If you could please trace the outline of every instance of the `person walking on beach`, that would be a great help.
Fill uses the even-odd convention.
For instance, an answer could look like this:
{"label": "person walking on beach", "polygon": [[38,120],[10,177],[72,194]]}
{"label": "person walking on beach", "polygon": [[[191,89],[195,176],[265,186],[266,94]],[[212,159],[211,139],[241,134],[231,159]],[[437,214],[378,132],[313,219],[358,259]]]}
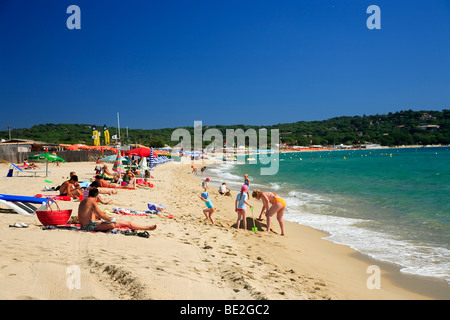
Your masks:
{"label": "person walking on beach", "polygon": [[277,213],[277,219],[279,223],[281,231],[281,235],[285,236],[284,230],[284,226],[283,215],[286,207],[286,203],[284,199],[280,197],[274,192],[262,192],[261,190],[255,189],[252,194],[252,197],[258,200],[262,200],[263,205],[258,221],[261,221],[261,215],[265,212],[267,223],[267,232],[270,232],[272,216]]}
{"label": "person walking on beach", "polygon": [[240,221],[243,220],[243,224],[244,230],[247,230],[246,213],[246,205],[249,205],[252,210],[254,206],[252,206],[247,202],[248,198],[248,187],[247,185],[243,185],[241,189],[241,191],[237,196],[235,202],[235,211],[238,215],[237,219],[236,228],[239,229],[240,225]]}
{"label": "person walking on beach", "polygon": [[78,209],[78,219],[82,230],[89,231],[110,231],[116,228],[128,228],[136,230],[155,230],[157,226],[155,225],[147,226],[143,226],[135,224],[134,223],[121,220],[112,219],[101,211],[97,204],[98,190],[97,188],[92,188],[89,193],[87,198],[80,202]]}
{"label": "person walking on beach", "polygon": [[207,208],[203,210],[203,212],[206,218],[204,219],[206,220],[210,220],[213,225],[214,223],[214,219],[213,221],[212,215],[215,211],[215,207],[214,206],[209,198],[209,193],[207,192],[203,192],[199,198],[203,201],[204,201],[207,207]]}

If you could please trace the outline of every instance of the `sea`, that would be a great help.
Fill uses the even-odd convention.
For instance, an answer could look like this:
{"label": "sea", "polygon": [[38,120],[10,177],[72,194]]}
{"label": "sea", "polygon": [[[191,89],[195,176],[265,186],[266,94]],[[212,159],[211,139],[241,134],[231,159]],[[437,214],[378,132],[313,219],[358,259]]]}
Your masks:
{"label": "sea", "polygon": [[375,259],[398,265],[403,273],[445,279],[450,285],[450,147],[424,147],[422,148],[404,148],[343,150],[279,153],[278,171],[272,175],[261,175],[261,168],[271,166],[260,162],[257,155],[249,155],[257,161],[226,162],[208,167],[205,172],[218,185],[225,181],[231,190],[239,190],[244,180],[243,176],[247,172],[250,182],[250,191],[257,188],[266,191],[274,191],[288,202],[283,219],[324,231],[329,235],[324,239],[340,244],[348,246]]}

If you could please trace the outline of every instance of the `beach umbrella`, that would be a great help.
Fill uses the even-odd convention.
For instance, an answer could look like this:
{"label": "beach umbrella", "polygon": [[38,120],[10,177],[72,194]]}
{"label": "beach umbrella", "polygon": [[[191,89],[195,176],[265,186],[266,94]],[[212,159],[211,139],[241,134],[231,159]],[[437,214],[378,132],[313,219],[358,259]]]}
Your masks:
{"label": "beach umbrella", "polygon": [[141,157],[148,157],[151,153],[155,158],[157,155],[157,154],[153,152],[154,151],[150,148],[145,147],[142,147],[134,149],[126,152],[126,155],[137,155]]}
{"label": "beach umbrella", "polygon": [[54,154],[46,153],[42,153],[40,154],[28,156],[28,159],[35,160],[41,160],[53,162],[65,162],[65,160],[59,157]]}
{"label": "beach umbrella", "polygon": [[149,165],[150,169],[152,169],[154,165],[154,163],[153,150],[151,149],[152,152],[151,152],[149,156],[150,156],[149,161]]}
{"label": "beach umbrella", "polygon": [[115,159],[114,164],[112,170],[119,173],[123,173],[124,171],[124,169],[122,163],[121,156],[118,154],[116,157],[116,161]]}
{"label": "beach umbrella", "polygon": [[115,162],[117,158],[117,156],[115,155],[112,155],[105,157],[99,160],[102,162]]}
{"label": "beach umbrella", "polygon": [[142,157],[139,164],[139,167],[141,171],[141,176],[145,175],[145,170],[149,169],[148,168],[147,161],[146,157]]}
{"label": "beach umbrella", "polygon": [[48,175],[48,162],[65,162],[65,160],[59,157],[54,154],[46,153],[42,153],[40,154],[28,156],[28,160],[29,159],[36,161],[45,161],[46,163],[46,178]]}
{"label": "beach umbrella", "polygon": [[84,144],[77,144],[76,147],[77,145],[78,149],[83,150],[89,150],[89,146],[88,146]]}
{"label": "beach umbrella", "polygon": [[74,151],[78,151],[79,149],[78,145],[75,144],[67,147],[66,146],[66,150]]}
{"label": "beach umbrella", "polygon": [[142,157],[140,163],[139,162],[139,167],[142,171],[146,171],[144,170],[148,169],[146,157]]}
{"label": "beach umbrella", "polygon": [[[108,156],[101,159],[99,160],[102,162],[115,162],[117,159],[117,155],[113,154],[113,155]],[[119,160],[120,160],[122,164],[126,164],[130,161],[128,159],[119,155]]]}

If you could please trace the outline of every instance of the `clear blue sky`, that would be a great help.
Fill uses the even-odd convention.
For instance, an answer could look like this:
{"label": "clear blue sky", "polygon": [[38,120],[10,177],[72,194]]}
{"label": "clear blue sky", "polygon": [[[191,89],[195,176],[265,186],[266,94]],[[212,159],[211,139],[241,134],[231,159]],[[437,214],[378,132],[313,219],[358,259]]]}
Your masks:
{"label": "clear blue sky", "polygon": [[[450,0],[399,1],[361,0],[133,0],[48,0],[42,1],[0,0],[0,129],[21,128],[43,123],[81,123],[116,126],[119,111],[121,127],[150,129],[193,125],[194,120],[202,120],[204,125],[227,124],[265,125],[306,120],[322,120],[337,116],[370,115],[406,110],[440,110],[450,107]],[[366,8],[373,3],[381,8],[381,30],[368,30]],[[66,25],[68,5],[77,4],[81,10],[81,30],[69,30]]]}

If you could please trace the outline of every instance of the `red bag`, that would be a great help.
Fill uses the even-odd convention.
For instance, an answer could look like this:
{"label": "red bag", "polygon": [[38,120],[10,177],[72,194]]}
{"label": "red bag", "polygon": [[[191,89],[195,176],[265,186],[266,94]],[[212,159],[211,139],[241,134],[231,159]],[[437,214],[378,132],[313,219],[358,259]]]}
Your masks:
{"label": "red bag", "polygon": [[62,225],[66,224],[69,219],[70,218],[72,213],[72,209],[66,210],[61,210],[55,200],[54,202],[59,210],[53,210],[50,205],[48,201],[46,204],[46,208],[49,210],[42,211],[38,210],[37,209],[36,214],[39,220],[44,226],[51,225]]}

